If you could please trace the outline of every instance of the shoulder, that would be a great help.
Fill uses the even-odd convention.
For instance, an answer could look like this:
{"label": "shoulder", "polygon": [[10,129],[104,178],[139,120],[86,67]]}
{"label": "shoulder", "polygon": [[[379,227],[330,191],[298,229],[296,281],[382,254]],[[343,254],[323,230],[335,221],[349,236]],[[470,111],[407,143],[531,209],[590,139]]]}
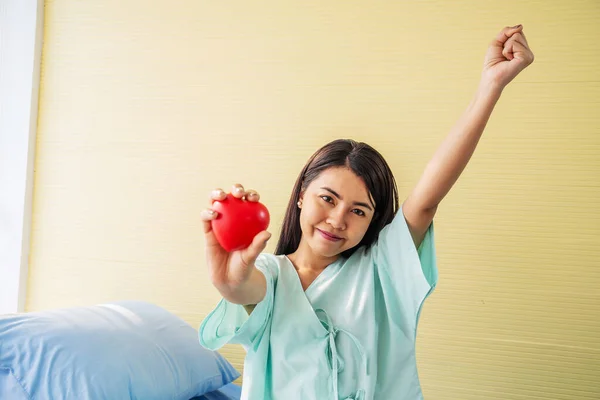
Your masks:
{"label": "shoulder", "polygon": [[264,273],[268,273],[276,279],[279,275],[282,267],[286,261],[286,257],[283,255],[276,255],[268,253],[260,253],[255,262],[255,267]]}

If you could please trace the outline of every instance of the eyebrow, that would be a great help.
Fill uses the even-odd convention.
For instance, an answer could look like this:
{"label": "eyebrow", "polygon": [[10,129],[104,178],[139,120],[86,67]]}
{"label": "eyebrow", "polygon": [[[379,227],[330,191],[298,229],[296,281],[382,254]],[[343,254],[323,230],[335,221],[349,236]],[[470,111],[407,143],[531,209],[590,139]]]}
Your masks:
{"label": "eyebrow", "polygon": [[[332,189],[328,187],[322,187],[320,188],[328,191],[338,198],[338,199],[343,200],[343,198],[336,192]],[[364,207],[371,211],[373,211],[371,207],[367,203],[361,202],[354,202],[353,204],[355,205]]]}

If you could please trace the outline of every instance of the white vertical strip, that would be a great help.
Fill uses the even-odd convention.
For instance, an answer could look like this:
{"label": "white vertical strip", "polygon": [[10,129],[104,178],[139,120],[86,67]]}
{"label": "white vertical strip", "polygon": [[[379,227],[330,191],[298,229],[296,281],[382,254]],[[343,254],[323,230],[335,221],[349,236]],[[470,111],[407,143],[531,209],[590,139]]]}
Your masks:
{"label": "white vertical strip", "polygon": [[32,207],[33,173],[37,123],[41,56],[43,33],[44,0],[0,0],[0,314],[24,311],[28,268]]}

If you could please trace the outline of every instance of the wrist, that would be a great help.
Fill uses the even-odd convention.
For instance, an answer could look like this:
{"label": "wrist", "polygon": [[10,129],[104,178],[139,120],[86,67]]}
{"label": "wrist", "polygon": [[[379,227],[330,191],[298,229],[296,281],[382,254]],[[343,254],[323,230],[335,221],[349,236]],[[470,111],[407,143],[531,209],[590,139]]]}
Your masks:
{"label": "wrist", "polygon": [[264,296],[266,289],[266,279],[262,272],[258,271],[255,267],[252,267],[249,274],[242,280],[238,281],[229,280],[225,282],[224,281],[212,282],[223,298],[232,303],[241,305],[254,304],[258,303]]}
{"label": "wrist", "polygon": [[495,100],[499,99],[505,87],[505,86],[500,83],[493,81],[482,79],[479,84],[477,91],[478,97],[491,99],[495,99]]}

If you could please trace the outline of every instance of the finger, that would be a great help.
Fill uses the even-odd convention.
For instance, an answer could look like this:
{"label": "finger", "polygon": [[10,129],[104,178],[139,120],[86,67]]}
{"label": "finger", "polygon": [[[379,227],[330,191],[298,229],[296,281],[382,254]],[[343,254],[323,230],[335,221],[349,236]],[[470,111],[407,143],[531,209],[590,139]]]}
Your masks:
{"label": "finger", "polygon": [[527,47],[529,47],[529,44],[528,44],[526,36],[523,30],[522,30],[517,34],[519,34],[521,38],[522,36],[522,43]]}
{"label": "finger", "polygon": [[517,42],[521,44],[522,46],[527,48],[528,47],[527,42],[522,32],[516,32],[509,40],[509,41],[514,40],[512,41]]}
{"label": "finger", "polygon": [[518,26],[510,27],[506,27],[499,33],[498,34],[495,39],[495,43],[501,45],[505,43],[513,34],[522,30],[522,25],[516,25]]}
{"label": "finger", "polygon": [[211,221],[217,218],[219,214],[215,211],[211,209],[206,209],[201,212],[201,219],[203,222],[204,233],[208,233],[212,230],[212,226]]}
{"label": "finger", "polygon": [[502,54],[506,59],[511,60],[514,58],[514,51],[513,49],[515,44],[515,40],[512,36],[508,41],[504,43],[503,47]]}
{"label": "finger", "polygon": [[209,208],[208,208],[201,211],[201,219],[204,221],[211,221],[217,218],[219,214],[218,213],[218,212]]}
{"label": "finger", "polygon": [[506,48],[510,42],[509,50],[511,51],[513,58],[517,57],[522,60],[530,64],[534,61],[534,57],[533,53],[529,47],[523,32],[517,32],[509,39],[505,45]]}
{"label": "finger", "polygon": [[523,68],[532,63],[534,59],[533,53],[519,42],[515,41],[513,45],[513,58],[517,59],[521,63],[523,63]]}
{"label": "finger", "polygon": [[522,32],[516,32],[504,43],[503,48],[502,54],[511,61],[514,57],[514,54],[518,51],[529,51],[527,43]]}
{"label": "finger", "polygon": [[241,198],[245,195],[245,191],[243,186],[240,184],[234,184],[232,188],[232,195],[237,198]]}
{"label": "finger", "polygon": [[250,190],[246,191],[245,199],[252,202],[258,202],[260,198],[260,195],[254,190]]}
{"label": "finger", "polygon": [[250,246],[242,251],[241,257],[245,261],[246,265],[252,265],[261,252],[266,248],[268,240],[269,240],[272,234],[267,231],[262,231],[255,236]]}
{"label": "finger", "polygon": [[223,200],[225,199],[227,195],[221,188],[218,188],[211,191],[209,198],[210,196],[210,204],[212,204],[212,202],[217,201]]}

